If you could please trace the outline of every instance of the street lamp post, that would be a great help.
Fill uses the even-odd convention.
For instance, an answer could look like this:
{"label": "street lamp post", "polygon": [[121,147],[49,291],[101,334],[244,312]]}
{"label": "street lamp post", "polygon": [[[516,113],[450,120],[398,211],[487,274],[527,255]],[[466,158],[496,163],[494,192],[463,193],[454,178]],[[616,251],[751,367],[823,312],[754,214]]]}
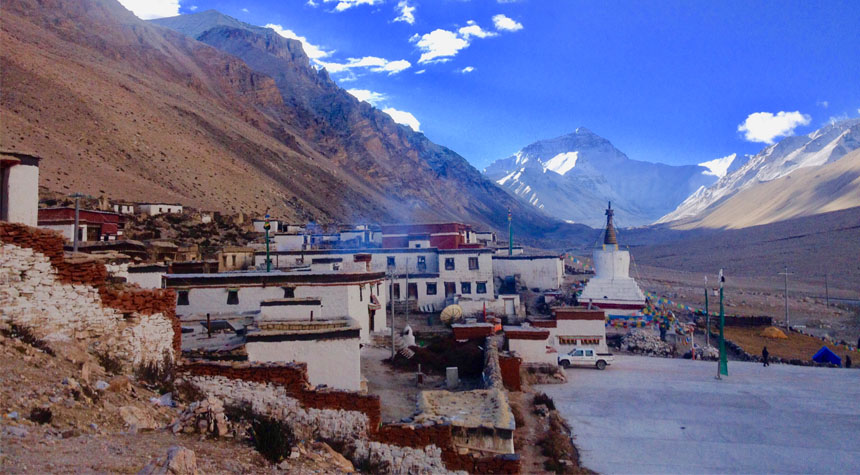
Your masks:
{"label": "street lamp post", "polygon": [[267,213],[265,216],[264,228],[265,232],[266,250],[266,272],[270,272],[271,265],[270,254],[269,231],[271,227],[270,222],[270,215]]}

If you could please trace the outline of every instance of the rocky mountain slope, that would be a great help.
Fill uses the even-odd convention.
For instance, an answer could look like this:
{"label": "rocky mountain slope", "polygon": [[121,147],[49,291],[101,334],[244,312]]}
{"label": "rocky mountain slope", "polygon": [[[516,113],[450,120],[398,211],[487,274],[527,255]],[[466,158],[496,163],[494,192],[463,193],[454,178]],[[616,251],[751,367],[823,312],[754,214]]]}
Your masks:
{"label": "rocky mountain slope", "polygon": [[674,226],[685,227],[701,226],[740,227],[764,223],[860,205],[856,185],[851,185],[860,172],[855,158],[836,166],[849,152],[860,148],[860,119],[852,119],[830,124],[808,135],[788,137],[766,148],[750,159],[741,167],[723,177],[713,185],[699,189],[670,213],[661,218],[657,223],[670,223]]}
{"label": "rocky mountain slope", "polygon": [[799,217],[846,209],[860,206],[860,150],[855,150],[836,161],[817,167],[805,167],[779,178],[749,186],[712,205],[702,214],[670,223],[674,227],[680,229],[696,227],[735,229],[771,223]]}
{"label": "rocky mountain slope", "polygon": [[273,31],[226,22],[204,30],[200,36],[225,52],[176,32],[138,19],[113,0],[5,0],[0,21],[0,65],[3,71],[3,94],[0,98],[0,147],[42,155],[41,184],[51,190],[68,193],[76,191],[120,199],[174,201],[205,209],[262,213],[267,209],[287,219],[331,221],[378,221],[458,220],[492,228],[506,227],[507,207],[513,208],[521,235],[561,232],[565,226],[511,198],[455,153],[394,122],[387,115],[355,99],[336,86],[324,71],[314,71],[297,42],[278,37]]}
{"label": "rocky mountain slope", "polygon": [[485,175],[522,200],[560,219],[600,227],[603,221],[602,214],[594,212],[605,207],[607,201],[611,201],[620,226],[636,226],[650,223],[672,209],[697,189],[715,182],[731,165],[734,157],[714,160],[701,165],[677,166],[632,160],[606,140],[583,127],[568,135],[533,143],[512,156],[496,161],[485,169]]}

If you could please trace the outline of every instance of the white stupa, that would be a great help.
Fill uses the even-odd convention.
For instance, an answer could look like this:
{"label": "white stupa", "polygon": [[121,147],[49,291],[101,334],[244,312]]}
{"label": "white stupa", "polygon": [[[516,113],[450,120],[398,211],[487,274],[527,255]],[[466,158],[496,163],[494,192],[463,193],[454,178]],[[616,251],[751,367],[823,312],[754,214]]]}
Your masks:
{"label": "white stupa", "polygon": [[606,314],[630,315],[642,310],[645,305],[645,296],[634,279],[629,276],[630,256],[628,251],[619,250],[616,233],[613,223],[613,211],[610,204],[606,211],[607,223],[602,247],[596,248],[593,253],[595,276],[589,280],[578,299],[581,305],[591,304],[604,310]]}

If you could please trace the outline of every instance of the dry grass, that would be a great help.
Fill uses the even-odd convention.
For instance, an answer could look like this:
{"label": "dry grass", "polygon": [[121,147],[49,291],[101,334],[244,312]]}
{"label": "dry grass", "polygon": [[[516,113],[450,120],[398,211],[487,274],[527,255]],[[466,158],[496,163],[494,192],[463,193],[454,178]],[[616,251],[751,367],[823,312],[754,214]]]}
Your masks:
{"label": "dry grass", "polygon": [[[793,332],[786,333],[788,339],[778,339],[763,337],[759,334],[767,327],[725,327],[726,338],[741,346],[744,350],[753,355],[760,355],[763,347],[767,346],[770,355],[786,359],[798,359],[808,361],[825,343],[820,339]],[[845,350],[836,348],[828,343],[827,347],[839,355],[844,355]]]}

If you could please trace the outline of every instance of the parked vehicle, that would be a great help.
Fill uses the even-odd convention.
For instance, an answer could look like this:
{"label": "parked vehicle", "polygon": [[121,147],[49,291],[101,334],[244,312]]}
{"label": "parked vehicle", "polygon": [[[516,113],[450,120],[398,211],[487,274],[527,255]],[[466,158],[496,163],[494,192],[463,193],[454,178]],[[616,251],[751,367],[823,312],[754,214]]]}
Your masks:
{"label": "parked vehicle", "polygon": [[597,353],[593,348],[575,348],[568,353],[558,356],[558,364],[564,368],[568,368],[574,366],[593,366],[600,370],[602,370],[614,361],[614,356],[609,353]]}

